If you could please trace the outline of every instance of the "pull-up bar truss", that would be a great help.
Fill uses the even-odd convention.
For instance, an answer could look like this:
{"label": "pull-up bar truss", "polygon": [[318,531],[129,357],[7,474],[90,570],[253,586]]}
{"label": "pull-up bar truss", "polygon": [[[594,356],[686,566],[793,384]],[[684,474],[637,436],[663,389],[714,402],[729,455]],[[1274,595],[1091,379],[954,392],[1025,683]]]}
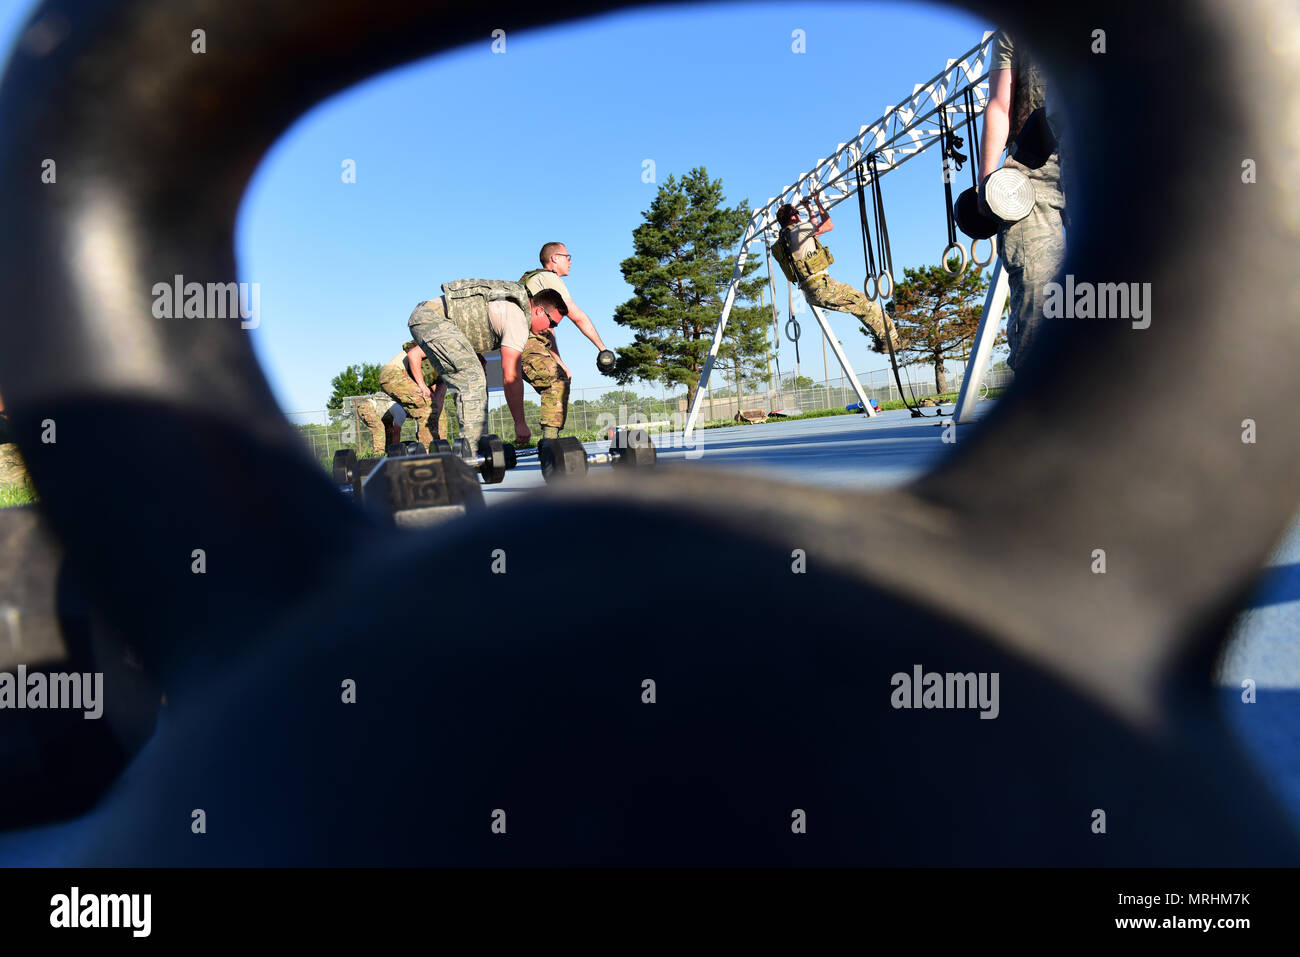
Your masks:
{"label": "pull-up bar truss", "polygon": [[[971,89],[978,114],[986,107],[993,31],[986,32],[979,43],[960,57],[948,60],[946,68],[927,82],[915,85],[912,95],[886,110],[875,123],[862,127],[851,141],[839,144],[836,150],[763,206],[754,210],[739,243],[737,259],[724,301],[723,308],[685,426],[688,436],[693,430],[702,399],[714,365],[751,245],[759,240],[774,241],[780,232],[775,213],[785,203],[793,204],[817,191],[828,209],[856,194],[855,168],[874,153],[878,178],[939,142],[942,134],[936,122],[926,127],[943,109],[949,115],[966,113],[965,92]],[[860,383],[819,308],[809,304],[867,415],[875,415]],[[872,182],[871,174],[863,166],[864,186]],[[978,144],[970,144],[973,162],[977,161]]]}

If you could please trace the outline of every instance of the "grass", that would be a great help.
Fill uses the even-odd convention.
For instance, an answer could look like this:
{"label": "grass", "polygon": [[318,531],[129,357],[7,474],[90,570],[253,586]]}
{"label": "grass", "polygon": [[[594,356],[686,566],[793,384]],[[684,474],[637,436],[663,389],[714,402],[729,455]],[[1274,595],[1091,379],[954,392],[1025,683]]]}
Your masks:
{"label": "grass", "polygon": [[[733,427],[739,425],[759,425],[806,419],[843,415],[858,415],[862,413],[847,411],[841,407],[808,410],[804,412],[770,419],[765,423],[738,423],[731,418],[713,420],[697,423],[696,428],[701,430]],[[596,442],[607,438],[607,429],[566,430],[562,434],[578,438],[581,442]],[[917,402],[924,398],[931,398],[943,404],[955,404],[960,393],[951,392],[933,396],[917,396]],[[888,400],[880,404],[880,411],[903,409],[907,406],[902,400]],[[533,439],[527,444],[511,443],[521,450],[535,448],[541,432],[540,425],[533,433]],[[987,399],[999,397],[1005,390],[1001,388],[990,389]],[[332,461],[321,460],[321,464],[328,472],[332,467]],[[670,429],[650,429],[652,435],[665,431],[674,431]],[[511,442],[512,438],[502,435],[503,441]]]}
{"label": "grass", "polygon": [[[696,429],[712,429],[732,427],[739,425],[759,425],[806,419],[843,415],[856,415],[861,413],[847,411],[842,407],[815,409],[770,419],[764,423],[739,423],[731,418],[713,420],[697,423]],[[592,442],[606,439],[606,430],[582,430],[570,431],[566,429],[564,434],[574,436],[584,442]],[[917,402],[924,398],[931,398],[942,404],[955,404],[959,395],[956,391],[938,395],[917,397]],[[880,411],[886,411],[906,408],[906,403],[901,400],[888,400],[880,404]],[[999,388],[989,390],[987,398],[991,399],[999,396],[1006,390]],[[533,447],[536,442],[535,438],[528,446],[517,446],[521,448]],[[662,430],[651,430],[652,434]]]}
{"label": "grass", "polygon": [[0,487],[0,507],[7,507],[34,503],[38,500],[36,493],[30,482],[20,485]]}
{"label": "grass", "polygon": [[[806,419],[845,415],[858,415],[858,412],[850,412],[842,407],[814,409],[799,413],[772,418],[763,423],[738,423],[731,419],[715,420],[697,425],[697,428],[717,428],[733,426],[741,424],[750,425],[759,425]],[[960,393],[952,392],[933,396],[919,396],[916,401],[926,398],[930,398],[941,404],[955,404]],[[888,400],[880,404],[879,411],[886,411],[902,409],[907,407],[903,400]],[[1002,394],[1004,389],[990,389],[988,398],[992,399]]]}

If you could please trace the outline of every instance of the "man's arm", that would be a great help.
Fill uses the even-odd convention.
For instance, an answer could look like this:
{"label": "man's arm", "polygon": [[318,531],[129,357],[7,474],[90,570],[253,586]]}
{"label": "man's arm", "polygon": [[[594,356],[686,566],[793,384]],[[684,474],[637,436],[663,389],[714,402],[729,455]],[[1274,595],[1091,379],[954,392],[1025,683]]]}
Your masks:
{"label": "man's arm", "polygon": [[422,368],[425,355],[421,347],[417,345],[407,352],[405,365],[409,376],[414,382],[425,397],[430,396],[430,391],[424,379]]}
{"label": "man's arm", "polygon": [[983,117],[980,151],[979,181],[980,185],[999,165],[999,161],[1004,150],[1010,126],[1010,115],[1016,72],[1011,69],[997,69],[989,73],[989,97]]}
{"label": "man's arm", "polygon": [[513,418],[517,442],[527,443],[532,435],[525,422],[523,407],[523,382],[521,374],[520,351],[502,346],[501,355],[503,383],[506,402]]}
{"label": "man's arm", "polygon": [[[568,311],[568,316],[585,336],[595,345],[598,351],[604,351],[606,348],[588,315],[571,300],[566,300],[566,307]],[[552,352],[559,362],[558,351],[553,348]]]}
{"label": "man's arm", "polygon": [[[814,192],[813,197],[818,207],[818,222],[814,233],[814,237],[818,237],[832,230],[833,224],[830,216],[820,198],[820,192]],[[804,203],[806,209],[810,208],[806,197]]]}

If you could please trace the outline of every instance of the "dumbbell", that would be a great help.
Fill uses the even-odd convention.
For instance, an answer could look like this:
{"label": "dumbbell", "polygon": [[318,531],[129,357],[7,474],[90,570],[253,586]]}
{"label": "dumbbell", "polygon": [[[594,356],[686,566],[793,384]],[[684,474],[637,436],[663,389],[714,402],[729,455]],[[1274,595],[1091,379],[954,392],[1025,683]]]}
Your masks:
{"label": "dumbbell", "polygon": [[351,495],[359,501],[361,497],[361,487],[363,481],[379,462],[383,461],[384,456],[367,458],[358,460],[354,450],[350,448],[342,448],[335,452],[333,462],[333,477],[335,485],[342,491]]}
{"label": "dumbbell", "polygon": [[658,454],[646,430],[615,430],[612,435],[608,452],[587,453],[580,440],[570,436],[553,439],[542,439],[538,446],[538,457],[543,477],[548,483],[564,476],[585,474],[590,466],[608,464],[618,467],[646,468],[654,465]]}
{"label": "dumbbell", "polygon": [[452,451],[449,443],[441,450],[436,441],[427,454],[422,444],[413,441],[393,444],[388,455],[358,460],[352,448],[338,449],[334,455],[333,476],[336,485],[374,515],[399,527],[423,527],[446,521],[484,504],[480,487],[472,469],[457,455],[439,453]]}
{"label": "dumbbell", "polygon": [[[390,444],[387,448],[385,456],[372,457],[359,460],[352,448],[342,448],[335,452],[333,462],[333,476],[335,485],[360,501],[362,485],[365,479],[385,457],[400,457],[426,454],[425,446],[415,440]],[[446,449],[439,449],[435,451],[450,451],[449,444]]]}
{"label": "dumbbell", "polygon": [[[448,450],[454,452],[471,468],[478,472],[482,478],[484,484],[498,484],[504,480],[506,471],[515,468],[517,464],[516,450],[512,444],[502,442],[496,434],[485,436],[479,440],[476,455],[471,450],[468,442],[464,437],[458,438]],[[438,451],[443,451],[438,447],[445,440],[435,440],[434,444]]]}
{"label": "dumbbell", "polygon": [[399,442],[391,444],[385,449],[385,455],[392,457],[398,457],[408,455],[421,455],[426,453],[425,446],[420,442],[413,440]]}

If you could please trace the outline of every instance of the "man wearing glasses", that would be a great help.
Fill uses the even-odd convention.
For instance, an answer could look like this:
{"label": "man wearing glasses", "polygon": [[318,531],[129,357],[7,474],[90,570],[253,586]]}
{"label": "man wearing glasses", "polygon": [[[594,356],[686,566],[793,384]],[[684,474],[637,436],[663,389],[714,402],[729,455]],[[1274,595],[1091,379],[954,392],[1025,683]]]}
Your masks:
{"label": "man wearing glasses", "polygon": [[454,392],[461,433],[473,451],[487,431],[487,388],[484,354],[500,348],[505,399],[514,422],[516,443],[528,443],[532,435],[524,419],[520,358],[533,328],[554,326],[563,318],[566,306],[559,294],[546,288],[531,296],[520,283],[497,280],[465,279],[442,284],[443,296],[418,304],[407,322],[413,340],[419,345],[442,381]]}
{"label": "man wearing glasses", "polygon": [[[523,376],[540,395],[542,438],[558,438],[567,417],[567,410],[572,374],[559,355],[553,324],[539,324],[535,322],[522,356]],[[587,314],[575,304],[562,279],[571,272],[572,258],[563,242],[548,242],[540,249],[539,258],[542,268],[528,271],[519,279],[531,295],[545,289],[553,291],[561,297],[565,305],[565,313],[601,353],[606,351],[604,344]]]}

